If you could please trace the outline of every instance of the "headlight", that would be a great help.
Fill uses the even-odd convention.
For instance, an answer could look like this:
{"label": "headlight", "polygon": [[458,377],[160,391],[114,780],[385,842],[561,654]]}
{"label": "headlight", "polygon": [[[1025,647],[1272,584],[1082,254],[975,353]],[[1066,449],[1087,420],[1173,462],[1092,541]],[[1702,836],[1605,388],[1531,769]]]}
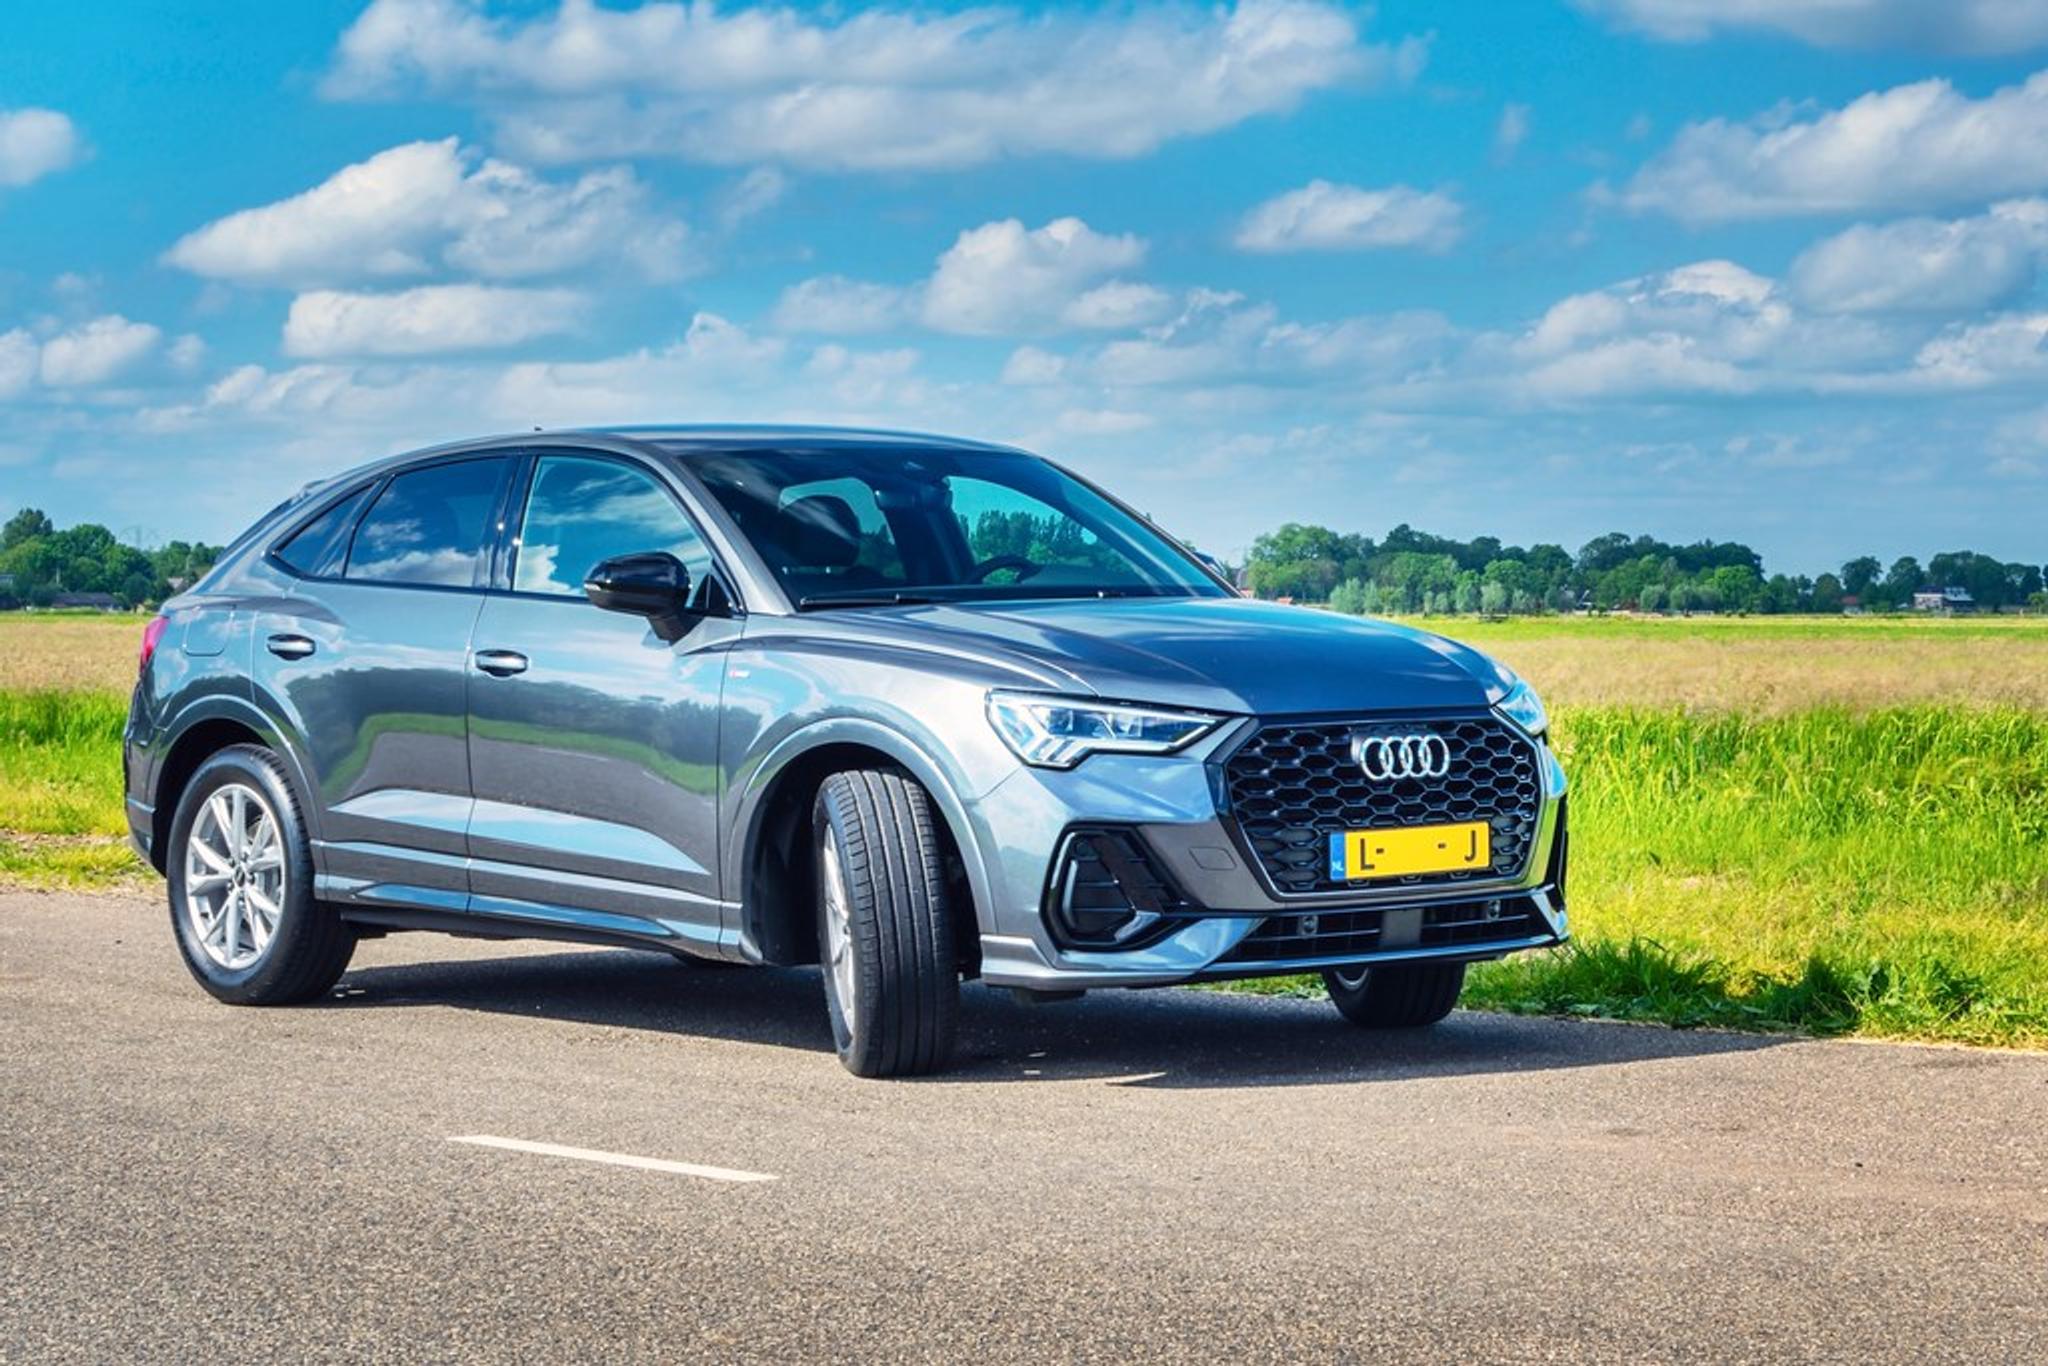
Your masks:
{"label": "headlight", "polygon": [[1496,709],[1532,736],[1541,737],[1547,733],[1549,723],[1546,709],[1537,693],[1523,680],[1503,670],[1509,684],[1495,697],[1494,705]]}
{"label": "headlight", "polygon": [[1068,770],[1095,753],[1165,754],[1180,749],[1212,730],[1222,718],[1209,714],[1025,693],[991,692],[986,700],[989,722],[1011,750],[1027,765]]}

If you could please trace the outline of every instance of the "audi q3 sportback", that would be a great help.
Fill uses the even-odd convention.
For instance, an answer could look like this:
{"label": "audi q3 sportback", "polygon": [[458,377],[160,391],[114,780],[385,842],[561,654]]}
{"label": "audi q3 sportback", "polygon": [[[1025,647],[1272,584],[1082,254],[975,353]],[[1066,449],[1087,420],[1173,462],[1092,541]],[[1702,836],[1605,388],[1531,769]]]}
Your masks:
{"label": "audi q3 sportback", "polygon": [[951,439],[842,430],[679,428],[532,435],[467,442],[389,459],[311,486],[265,516],[147,627],[125,742],[127,810],[135,843],[166,877],[176,944],[202,987],[233,1004],[286,1004],[325,995],[361,938],[405,929],[627,945],[738,965],[820,964],[830,1028],[844,1064],[868,1077],[929,1071],[947,1063],[962,978],[1041,995],[1320,971],[1343,1015],[1367,1027],[1425,1026],[1451,1011],[1469,964],[1565,939],[1566,786],[1537,696],[1504,667],[1454,642],[1396,625],[1244,599],[1200,557],[1082,479],[1023,451]]}

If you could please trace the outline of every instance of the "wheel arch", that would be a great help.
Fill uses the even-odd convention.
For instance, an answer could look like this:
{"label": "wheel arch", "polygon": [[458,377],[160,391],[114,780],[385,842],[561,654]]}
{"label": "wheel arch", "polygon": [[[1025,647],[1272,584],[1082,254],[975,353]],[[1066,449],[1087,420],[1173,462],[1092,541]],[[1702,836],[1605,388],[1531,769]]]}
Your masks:
{"label": "wheel arch", "polygon": [[979,936],[989,908],[989,885],[965,806],[939,764],[907,737],[877,723],[848,718],[817,722],[785,740],[754,769],[754,779],[736,808],[742,833],[734,860],[742,953],[771,965],[816,962],[812,893],[815,874],[810,836],[812,808],[820,785],[833,772],[876,767],[901,769],[920,785],[932,803],[954,900],[956,938],[964,971],[973,976],[979,972]]}
{"label": "wheel arch", "polygon": [[170,831],[180,798],[193,776],[209,757],[235,744],[257,744],[279,756],[291,783],[309,836],[318,840],[318,813],[296,753],[283,740],[268,717],[248,700],[216,695],[193,704],[180,713],[166,729],[169,739],[163,746],[151,783],[152,822],[151,861],[159,872],[166,871]]}

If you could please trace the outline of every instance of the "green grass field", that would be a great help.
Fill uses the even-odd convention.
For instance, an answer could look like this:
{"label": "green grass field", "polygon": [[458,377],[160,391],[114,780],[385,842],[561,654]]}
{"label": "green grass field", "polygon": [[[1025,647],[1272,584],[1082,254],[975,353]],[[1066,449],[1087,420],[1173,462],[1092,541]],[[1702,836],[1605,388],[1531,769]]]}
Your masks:
{"label": "green grass field", "polygon": [[[2048,670],[2048,622],[1538,621],[1430,623],[1503,655],[1552,698],[1560,747],[1573,780],[1573,947],[1477,968],[1466,1001],[1509,1010],[2048,1048]],[[64,643],[34,669],[21,663],[50,624],[0,623],[0,881],[96,886],[135,875],[121,840],[118,743],[135,622],[63,622]],[[1314,982],[1289,978],[1254,990],[1319,991]]]}

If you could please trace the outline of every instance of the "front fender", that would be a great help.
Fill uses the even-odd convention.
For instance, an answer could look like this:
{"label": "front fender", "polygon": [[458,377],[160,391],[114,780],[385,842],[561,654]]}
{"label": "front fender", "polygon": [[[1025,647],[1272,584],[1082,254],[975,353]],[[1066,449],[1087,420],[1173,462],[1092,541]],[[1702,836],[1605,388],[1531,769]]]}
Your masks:
{"label": "front fender", "polygon": [[[929,748],[902,730],[866,716],[836,715],[817,719],[782,735],[739,769],[743,777],[729,793],[729,817],[724,827],[732,833],[722,871],[726,887],[745,888],[753,856],[764,834],[764,823],[779,780],[807,756],[832,747],[855,746],[877,752],[904,769],[923,787],[952,834],[964,869],[980,927],[986,932],[993,899],[988,873],[957,780]],[[758,943],[759,919],[772,909],[751,904],[743,893],[740,898],[744,940]]]}

